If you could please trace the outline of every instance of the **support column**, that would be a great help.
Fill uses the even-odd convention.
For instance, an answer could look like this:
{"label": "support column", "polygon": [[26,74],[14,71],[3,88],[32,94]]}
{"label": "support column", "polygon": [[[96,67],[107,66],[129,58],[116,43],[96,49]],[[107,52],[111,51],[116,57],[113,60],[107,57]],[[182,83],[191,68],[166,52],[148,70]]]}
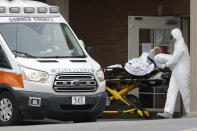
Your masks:
{"label": "support column", "polygon": [[190,117],[196,117],[197,115],[197,102],[196,104],[197,98],[197,0],[190,0],[190,22],[191,20],[190,27],[190,50],[191,66],[191,70],[190,68],[191,73],[190,80],[191,80],[190,85],[191,89],[190,94],[190,113],[187,115]]}
{"label": "support column", "polygon": [[60,11],[63,16],[67,21],[68,23],[69,21],[69,0],[46,0],[46,3],[53,6],[58,6],[60,9]]}

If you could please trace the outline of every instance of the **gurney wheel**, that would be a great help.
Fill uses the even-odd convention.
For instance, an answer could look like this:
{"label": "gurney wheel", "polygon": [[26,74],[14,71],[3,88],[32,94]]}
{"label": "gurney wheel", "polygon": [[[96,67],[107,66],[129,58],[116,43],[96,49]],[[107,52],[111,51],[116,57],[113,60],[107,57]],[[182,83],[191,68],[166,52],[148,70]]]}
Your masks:
{"label": "gurney wheel", "polygon": [[145,110],[143,110],[143,113],[144,117],[142,118],[149,119],[151,117],[149,112]]}
{"label": "gurney wheel", "polygon": [[141,107],[141,103],[139,99],[137,99],[139,98],[134,95],[130,94],[129,93],[126,97],[136,108],[140,108]]}
{"label": "gurney wheel", "polygon": [[138,117],[142,119],[150,119],[150,117],[151,117],[149,112],[143,109],[138,109],[137,112]]}

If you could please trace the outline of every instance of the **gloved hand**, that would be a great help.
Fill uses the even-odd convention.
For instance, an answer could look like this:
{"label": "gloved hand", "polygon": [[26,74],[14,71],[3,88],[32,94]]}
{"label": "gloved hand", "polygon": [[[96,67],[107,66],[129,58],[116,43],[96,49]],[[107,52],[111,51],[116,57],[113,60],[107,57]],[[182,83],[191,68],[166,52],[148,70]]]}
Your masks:
{"label": "gloved hand", "polygon": [[171,68],[170,67],[169,63],[168,61],[165,65],[165,67]]}

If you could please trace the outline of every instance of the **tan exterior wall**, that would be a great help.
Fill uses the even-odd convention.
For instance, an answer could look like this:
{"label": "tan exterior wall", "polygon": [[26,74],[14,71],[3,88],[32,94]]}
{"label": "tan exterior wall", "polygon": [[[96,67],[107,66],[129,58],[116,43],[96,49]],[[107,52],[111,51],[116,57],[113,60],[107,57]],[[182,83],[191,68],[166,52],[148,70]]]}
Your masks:
{"label": "tan exterior wall", "polygon": [[191,82],[190,84],[191,90],[190,99],[191,97],[190,108],[190,112],[189,116],[197,116],[197,102],[196,104],[197,98],[197,57],[196,59],[197,55],[197,0],[191,0],[191,10],[190,19],[191,23],[190,32],[191,36],[190,34],[190,49],[191,65]]}

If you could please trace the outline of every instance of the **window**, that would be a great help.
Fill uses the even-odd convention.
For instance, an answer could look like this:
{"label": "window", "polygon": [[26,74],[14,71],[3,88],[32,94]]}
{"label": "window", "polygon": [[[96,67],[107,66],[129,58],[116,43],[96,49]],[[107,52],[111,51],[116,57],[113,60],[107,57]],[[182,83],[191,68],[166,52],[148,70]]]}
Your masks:
{"label": "window", "polygon": [[73,34],[70,29],[66,24],[56,23],[50,23],[52,24],[46,23],[13,23],[9,24],[5,23],[6,24],[0,24],[0,31],[7,43],[10,48],[17,56],[22,57],[46,58],[57,58],[62,57],[60,58],[75,57],[83,58],[86,56],[85,55],[79,44],[77,40]]}
{"label": "window", "polygon": [[11,69],[11,66],[1,46],[0,48],[0,67],[2,68],[6,68]]}

